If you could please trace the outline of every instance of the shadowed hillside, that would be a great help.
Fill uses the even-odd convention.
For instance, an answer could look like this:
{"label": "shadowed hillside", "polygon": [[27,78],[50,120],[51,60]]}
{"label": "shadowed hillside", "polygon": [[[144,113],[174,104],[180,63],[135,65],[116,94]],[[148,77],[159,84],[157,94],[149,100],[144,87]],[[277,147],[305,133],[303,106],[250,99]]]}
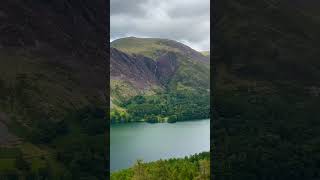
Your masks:
{"label": "shadowed hillside", "polygon": [[0,70],[0,129],[2,133],[0,141],[0,175],[4,177],[9,176],[13,177],[18,176],[32,178],[74,179],[85,178],[99,178],[104,177],[104,140],[105,78],[107,59],[105,40],[106,19],[107,15],[105,11],[106,5],[104,1],[96,0],[92,1],[84,0],[38,0],[34,1],[26,0],[5,0],[0,3],[0,57],[1,61]]}
{"label": "shadowed hillside", "polygon": [[319,13],[313,10],[318,6],[318,1],[281,1],[273,0],[263,1],[228,0],[215,2],[214,49],[213,58],[216,71],[214,78],[214,107],[216,119],[214,123],[213,140],[215,149],[214,172],[216,179],[310,179],[319,179],[319,148],[320,113],[316,110],[320,103],[319,95],[320,65],[319,61],[320,37],[319,32],[320,28]]}

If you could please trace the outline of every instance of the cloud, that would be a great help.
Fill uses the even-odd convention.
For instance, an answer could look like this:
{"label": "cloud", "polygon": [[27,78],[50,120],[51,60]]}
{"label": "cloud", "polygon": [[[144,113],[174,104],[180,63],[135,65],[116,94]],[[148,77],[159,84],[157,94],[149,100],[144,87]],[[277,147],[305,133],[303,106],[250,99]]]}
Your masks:
{"label": "cloud", "polygon": [[185,43],[193,48],[197,50],[210,50],[210,0],[132,0],[128,1],[120,0],[111,0],[111,39],[115,39],[128,36],[145,37],[152,37],[172,39]]}
{"label": "cloud", "polygon": [[131,0],[127,1],[121,0],[111,0],[110,5],[110,13],[113,15],[120,14],[124,14],[136,16],[145,15],[145,12],[142,6],[145,1],[146,0]]}

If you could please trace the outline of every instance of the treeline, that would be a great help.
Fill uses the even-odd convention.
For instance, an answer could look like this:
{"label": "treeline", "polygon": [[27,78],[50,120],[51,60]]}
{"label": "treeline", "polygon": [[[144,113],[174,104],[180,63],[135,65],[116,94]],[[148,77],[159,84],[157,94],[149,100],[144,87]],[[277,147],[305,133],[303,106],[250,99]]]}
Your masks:
{"label": "treeline", "polygon": [[161,122],[173,122],[190,120],[199,119],[209,118],[210,102],[209,93],[205,91],[204,92],[200,91],[184,90],[186,91],[174,91],[166,93],[158,93],[154,95],[138,95],[123,103],[119,106],[124,107],[125,111],[119,111],[115,109],[111,110],[110,118],[112,123],[113,122],[144,121],[152,123]]}
{"label": "treeline", "polygon": [[155,162],[148,163],[144,163],[139,159],[132,168],[127,169],[112,173],[111,176],[111,180],[133,180],[137,179],[142,180],[187,180],[185,179],[192,180],[210,180],[210,153],[206,152],[187,157],[179,159],[160,160]]}

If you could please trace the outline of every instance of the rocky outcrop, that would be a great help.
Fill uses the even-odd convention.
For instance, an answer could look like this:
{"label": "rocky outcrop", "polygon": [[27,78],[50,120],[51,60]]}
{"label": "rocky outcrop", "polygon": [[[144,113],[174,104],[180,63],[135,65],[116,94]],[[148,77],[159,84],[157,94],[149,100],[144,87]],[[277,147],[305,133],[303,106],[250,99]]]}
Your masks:
{"label": "rocky outcrop", "polygon": [[140,55],[129,55],[125,53],[114,48],[111,48],[110,53],[110,74],[111,80],[121,80],[127,82],[129,82],[138,89],[141,90],[149,89],[152,86],[165,86],[176,71],[178,69],[179,65],[176,54],[172,52],[168,52],[160,57],[156,60]]}
{"label": "rocky outcrop", "polygon": [[132,56],[122,52],[114,48],[110,48],[110,74],[111,80],[121,80],[127,82],[129,82],[137,88],[141,90],[146,89],[153,85],[158,86],[160,85],[156,76],[155,75],[156,65],[155,61],[149,58],[140,55],[136,55]]}
{"label": "rocky outcrop", "polygon": [[171,52],[167,52],[167,53],[159,57],[156,62],[156,66],[157,68],[155,72],[158,79],[163,85],[167,84],[170,80],[170,79],[174,74],[178,68],[179,65],[178,64],[177,56],[175,53]]}

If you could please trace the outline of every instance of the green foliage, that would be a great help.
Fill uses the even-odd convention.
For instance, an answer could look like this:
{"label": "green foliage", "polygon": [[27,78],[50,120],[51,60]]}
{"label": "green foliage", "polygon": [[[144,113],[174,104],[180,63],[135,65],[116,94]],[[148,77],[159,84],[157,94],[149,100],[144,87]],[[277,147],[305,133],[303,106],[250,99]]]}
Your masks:
{"label": "green foliage", "polygon": [[114,110],[111,111],[111,122],[140,121],[144,121],[153,123],[156,122],[172,122],[189,120],[209,118],[209,98],[208,92],[195,91],[191,90],[181,90],[173,91],[173,90],[168,93],[159,93],[154,95],[146,96],[136,96],[125,102],[123,107],[126,109],[126,112],[121,112]]}
{"label": "green foliage", "polygon": [[[105,119],[105,111],[94,106],[87,106],[71,113],[67,116],[63,117],[60,121],[53,119],[34,120],[31,131],[29,131],[29,139],[33,144],[29,143],[19,146],[17,150],[13,149],[0,149],[0,176],[14,178],[18,177],[48,179],[78,179],[82,178],[93,179],[104,179],[105,170],[105,151],[104,143],[105,138],[104,134],[106,126]],[[4,167],[9,167],[8,161],[12,164],[12,168],[1,170],[1,163],[5,158],[7,163]]]}
{"label": "green foliage", "polygon": [[110,121],[113,122],[128,122],[130,118],[130,116],[126,112],[122,110],[123,111],[120,111],[116,109],[112,109],[110,112]]}
{"label": "green foliage", "polygon": [[127,169],[112,173],[111,176],[111,180],[119,180],[117,179],[126,180],[187,180],[185,179],[192,180],[210,180],[210,153],[201,153],[192,156],[179,159],[159,160],[154,162],[148,163],[143,163],[143,161],[139,160],[136,163],[132,168]]}

